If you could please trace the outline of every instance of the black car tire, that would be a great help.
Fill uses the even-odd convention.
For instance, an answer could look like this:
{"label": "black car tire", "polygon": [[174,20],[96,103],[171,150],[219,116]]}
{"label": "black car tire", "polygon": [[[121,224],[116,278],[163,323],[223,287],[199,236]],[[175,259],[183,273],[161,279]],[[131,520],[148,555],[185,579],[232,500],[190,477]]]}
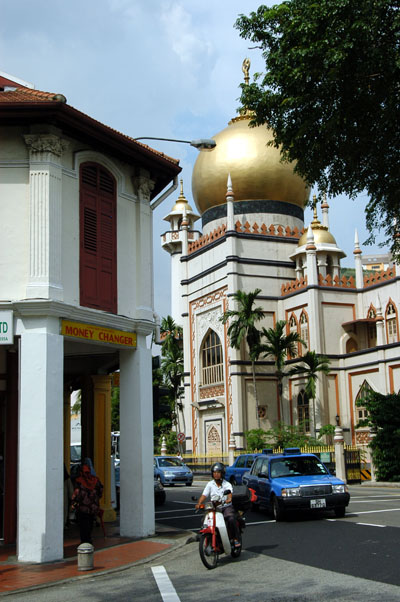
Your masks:
{"label": "black car tire", "polygon": [[336,518],[342,518],[345,516],[346,508],[345,506],[335,507],[334,511]]}
{"label": "black car tire", "polygon": [[192,487],[192,483],[186,483],[186,486],[190,487],[191,485]]}
{"label": "black car tire", "polygon": [[236,481],[235,477],[232,476],[230,480],[230,482],[232,486],[236,486],[237,485],[237,481]]}
{"label": "black car tire", "polygon": [[277,499],[274,495],[271,500],[271,511],[274,518],[277,522],[284,520],[285,515],[285,511],[280,507]]}
{"label": "black car tire", "polygon": [[212,537],[210,533],[204,533],[200,535],[199,546],[199,551],[201,559],[205,567],[210,570],[216,568],[218,560],[218,554],[211,549],[211,543]]}

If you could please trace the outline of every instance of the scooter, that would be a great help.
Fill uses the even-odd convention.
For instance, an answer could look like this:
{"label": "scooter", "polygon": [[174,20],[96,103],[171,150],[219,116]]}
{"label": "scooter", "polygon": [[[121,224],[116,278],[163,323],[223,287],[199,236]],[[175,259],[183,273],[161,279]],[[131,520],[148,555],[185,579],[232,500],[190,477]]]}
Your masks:
{"label": "scooter", "polygon": [[[216,567],[218,562],[219,556],[223,554],[230,555],[234,558],[239,558],[242,548],[242,534],[245,527],[244,510],[236,510],[237,529],[240,546],[236,547],[231,544],[228,534],[226,525],[222,511],[220,497],[214,496],[209,501],[199,507],[204,510],[203,526],[200,530],[199,551],[202,562],[207,569],[212,569]],[[254,502],[257,498],[254,491],[250,489],[250,501]]]}

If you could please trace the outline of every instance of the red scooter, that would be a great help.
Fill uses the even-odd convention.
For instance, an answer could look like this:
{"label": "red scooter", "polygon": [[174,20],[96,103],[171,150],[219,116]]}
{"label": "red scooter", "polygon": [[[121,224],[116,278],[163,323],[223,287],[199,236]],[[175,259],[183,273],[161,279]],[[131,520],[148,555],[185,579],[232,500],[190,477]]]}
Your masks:
{"label": "red scooter", "polygon": [[242,533],[245,528],[245,524],[244,513],[257,498],[254,490],[243,487],[246,493],[241,492],[233,493],[232,502],[236,511],[237,529],[240,547],[236,547],[231,544],[228,534],[226,525],[222,511],[220,498],[217,496],[199,507],[204,509],[203,527],[200,530],[199,551],[202,562],[207,569],[211,569],[216,568],[220,554],[231,555],[234,559],[240,556],[242,548]]}

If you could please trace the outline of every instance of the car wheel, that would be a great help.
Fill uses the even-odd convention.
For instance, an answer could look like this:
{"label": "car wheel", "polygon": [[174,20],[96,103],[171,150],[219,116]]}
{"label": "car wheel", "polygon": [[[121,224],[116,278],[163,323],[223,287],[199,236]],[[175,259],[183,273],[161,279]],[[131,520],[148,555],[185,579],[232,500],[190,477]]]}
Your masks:
{"label": "car wheel", "polygon": [[343,507],[338,507],[334,509],[335,516],[338,518],[343,518],[345,515],[346,509],[343,505]]}
{"label": "car wheel", "polygon": [[192,484],[193,483],[188,482],[187,481],[186,486],[190,487]]}
{"label": "car wheel", "polygon": [[236,481],[235,477],[231,477],[230,482],[233,485],[231,486],[235,486],[237,485],[237,481]]}
{"label": "car wheel", "polygon": [[277,522],[281,521],[284,519],[285,513],[281,508],[279,505],[277,498],[274,496],[271,501],[271,504],[272,514],[274,518]]}

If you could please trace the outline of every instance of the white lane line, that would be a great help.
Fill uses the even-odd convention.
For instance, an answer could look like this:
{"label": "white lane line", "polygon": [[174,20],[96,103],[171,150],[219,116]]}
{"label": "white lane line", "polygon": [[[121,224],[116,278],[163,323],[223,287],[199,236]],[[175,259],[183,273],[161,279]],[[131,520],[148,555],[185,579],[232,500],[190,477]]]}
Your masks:
{"label": "white lane line", "polygon": [[188,515],[180,516],[160,517],[157,517],[158,521],[172,520],[177,519],[191,518],[195,517],[199,517],[199,515],[197,514],[192,514]]}
{"label": "white lane line", "polygon": [[164,510],[163,511],[159,510],[156,511],[156,514],[161,514],[177,512],[184,512],[190,510],[189,508],[182,508],[182,509]]}
{"label": "white lane line", "polygon": [[355,516],[361,515],[362,514],[379,513],[396,511],[400,511],[400,508],[396,508],[392,509],[386,509],[369,511],[365,511],[357,512],[353,511],[348,513],[346,513],[346,517]]}
{"label": "white lane line", "polygon": [[376,527],[385,528],[386,526],[387,525],[374,524],[368,523],[364,523],[358,522],[357,525],[367,526]]}
{"label": "white lane line", "polygon": [[173,585],[169,578],[164,566],[156,566],[152,568],[153,575],[159,590],[162,598],[164,602],[180,602],[180,598],[179,598]]}
{"label": "white lane line", "polygon": [[391,502],[396,501],[400,500],[400,498],[385,498],[370,500],[371,499],[366,500],[356,499],[352,497],[351,500],[352,503],[359,503],[357,504],[366,503],[386,502],[393,503]]}

